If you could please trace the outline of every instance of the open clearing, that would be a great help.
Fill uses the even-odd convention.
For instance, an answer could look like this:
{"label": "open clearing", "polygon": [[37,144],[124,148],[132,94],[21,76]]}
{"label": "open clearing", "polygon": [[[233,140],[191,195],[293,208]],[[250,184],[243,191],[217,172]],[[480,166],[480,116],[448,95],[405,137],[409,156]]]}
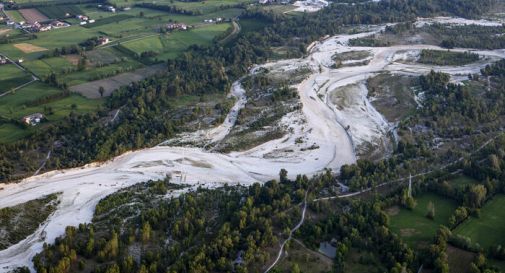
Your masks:
{"label": "open clearing", "polygon": [[458,226],[454,232],[455,233],[470,238],[472,243],[476,243],[485,249],[487,249],[492,246],[500,245],[505,246],[505,210],[503,209],[505,206],[505,195],[497,195],[487,202],[481,209],[481,214],[479,218],[471,217],[463,223]]}
{"label": "open clearing", "polygon": [[18,44],[14,44],[14,48],[15,47],[25,53],[29,53],[45,51],[48,49],[31,44],[27,43],[20,43]]}
{"label": "open clearing", "polygon": [[36,9],[35,8],[31,8],[29,9],[19,9],[19,11],[24,18],[25,18],[26,22],[32,24],[36,22],[41,22],[50,19]]}
{"label": "open clearing", "polygon": [[[401,207],[400,210],[396,215],[390,215],[391,229],[396,233],[401,236],[403,240],[413,247],[418,246],[420,242],[429,242],[435,234],[440,225],[449,225],[449,218],[457,207],[456,203],[453,201],[444,197],[435,194],[427,193],[414,197],[417,203],[417,205],[412,211]],[[435,216],[434,220],[430,220],[425,216],[427,212],[427,206],[430,201],[435,205]]]}
{"label": "open clearing", "polygon": [[291,241],[289,250],[287,255],[283,257],[275,268],[278,272],[287,273],[292,272],[291,269],[294,264],[298,265],[302,272],[321,273],[330,272],[333,264],[333,260],[319,253],[302,246],[298,240]]}

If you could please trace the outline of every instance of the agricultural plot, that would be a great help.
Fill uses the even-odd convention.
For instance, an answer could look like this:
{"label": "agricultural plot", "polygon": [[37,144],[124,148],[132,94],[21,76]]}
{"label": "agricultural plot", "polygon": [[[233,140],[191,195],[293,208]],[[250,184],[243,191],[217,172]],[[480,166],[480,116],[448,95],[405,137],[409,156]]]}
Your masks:
{"label": "agricultural plot", "polygon": [[[79,113],[85,113],[95,111],[102,102],[97,100],[89,100],[79,95],[73,95],[48,101],[43,103],[37,103],[38,100],[49,96],[56,95],[62,92],[61,90],[49,86],[40,82],[36,82],[21,89],[14,93],[3,97],[0,101],[0,116],[5,118],[18,120],[27,115],[38,112],[46,114],[48,121],[55,121],[60,120],[68,115],[72,111]],[[51,109],[52,113],[48,113],[46,109]],[[75,104],[75,108],[71,106]]]}
{"label": "agricultural plot", "polygon": [[292,5],[264,5],[266,6],[262,6],[261,9],[262,10],[279,14],[284,14],[289,13],[295,10],[298,7],[296,7]]}
{"label": "agricultural plot", "polygon": [[159,72],[164,70],[166,68],[164,64],[159,64],[135,70],[135,71],[124,73],[108,78],[100,80],[88,82],[74,86],[70,87],[70,90],[74,92],[79,93],[88,98],[92,99],[96,99],[102,96],[99,92],[100,87],[104,87],[104,97],[109,96],[115,90],[123,86],[125,86],[133,82],[139,81],[147,77],[154,75]]}
{"label": "agricultural plot", "polygon": [[67,14],[71,16],[73,16],[83,14],[83,11],[76,5],[52,5],[54,6],[49,6],[39,7],[38,10],[42,13],[49,18],[54,19],[61,19],[67,17]]}
{"label": "agricultural plot", "polygon": [[30,81],[32,77],[27,73],[16,66],[12,64],[6,64],[0,66],[0,93],[3,93]]}
{"label": "agricultural plot", "polygon": [[14,48],[15,47],[24,53],[31,53],[45,51],[48,49],[41,47],[28,43],[17,43],[19,44],[14,44]]}
{"label": "agricultural plot", "polygon": [[505,246],[505,210],[503,209],[505,206],[505,195],[499,195],[488,201],[481,209],[481,214],[479,218],[472,217],[457,227],[454,231],[454,233],[470,238],[473,243],[478,244],[485,249],[487,249],[492,246],[500,245]]}
{"label": "agricultural plot", "polygon": [[76,85],[88,82],[114,76],[121,73],[131,71],[142,66],[141,64],[135,61],[125,61],[120,63],[111,64],[106,66],[87,69],[83,71],[77,71],[70,73],[62,75],[59,79],[63,82],[70,86]]}
{"label": "agricultural plot", "polygon": [[5,13],[10,19],[16,22],[20,22],[25,21],[24,17],[20,14],[18,10],[6,10]]}
{"label": "agricultural plot", "polygon": [[201,45],[209,45],[216,36],[226,31],[230,26],[230,24],[211,24],[213,25],[208,25],[188,31],[174,32],[168,35],[156,36],[121,44],[125,47],[139,56],[142,52],[151,51],[158,53],[156,57],[159,60],[175,58],[181,54],[185,49],[194,44]]}
{"label": "agricultural plot", "polygon": [[[24,116],[35,113],[43,113],[46,117],[49,123],[59,121],[65,118],[72,112],[80,114],[96,112],[103,102],[102,100],[89,100],[77,94],[73,94],[52,99],[47,99],[48,97],[62,94],[62,90],[52,87],[40,82],[35,82],[18,90],[14,93],[6,95],[0,99],[0,117],[8,122],[0,123],[0,142],[5,143],[13,142],[29,135],[39,129],[32,127],[25,128],[9,120],[19,121]],[[38,126],[45,126],[43,124]]]}
{"label": "agricultural plot", "polygon": [[54,88],[48,86],[40,82],[36,82],[21,89],[14,93],[5,96],[0,99],[0,116],[7,119],[19,119],[23,117],[27,112],[30,113],[30,111],[25,111],[27,107],[31,102],[44,97],[54,95],[62,92],[61,90]]}
{"label": "agricultural plot", "polygon": [[[191,11],[197,14],[206,14],[214,12],[223,9],[236,6],[242,4],[247,4],[255,2],[251,0],[210,0],[204,1],[186,2],[178,1],[162,0],[160,1],[156,1],[157,6],[158,5],[174,6],[179,9],[184,10]],[[127,2],[123,0],[111,0],[110,2],[114,4],[119,7],[126,6],[130,6],[134,3],[139,3],[146,2],[143,0],[136,0]]]}
{"label": "agricultural plot", "polygon": [[120,22],[128,19],[133,18],[133,16],[125,14],[119,14],[121,15],[116,15],[102,19],[96,20],[96,22],[91,24],[88,24],[83,27],[87,28],[94,28],[109,24],[116,23],[116,24]]}
{"label": "agricultural plot", "polygon": [[[449,218],[457,207],[457,205],[454,201],[432,193],[426,193],[415,197],[417,205],[412,211],[404,208],[395,207],[388,209],[388,213],[391,219],[391,227],[392,231],[398,234],[406,242],[413,247],[418,246],[423,243],[431,242],[432,239],[440,225],[449,225]],[[435,207],[435,216],[433,220],[426,218],[427,208],[429,202],[433,203]]]}
{"label": "agricultural plot", "polygon": [[95,49],[95,50],[85,52],[85,55],[89,63],[90,63],[95,66],[99,66],[106,65],[123,61],[130,59],[129,57],[114,49],[113,47],[108,47],[110,48]]}
{"label": "agricultural plot", "polygon": [[11,143],[23,138],[29,135],[30,133],[29,129],[22,128],[18,126],[11,123],[2,123],[4,124],[0,124],[0,143]]}
{"label": "agricultural plot", "polygon": [[71,27],[62,28],[44,32],[37,33],[37,39],[26,39],[18,43],[0,44],[0,51],[13,59],[24,59],[25,61],[38,59],[42,55],[50,52],[56,48],[66,47],[79,44],[87,39],[103,35],[95,31],[78,26],[69,26]]}
{"label": "agricultural plot", "polygon": [[21,9],[19,10],[20,14],[24,17],[26,22],[32,24],[36,22],[42,22],[48,20],[49,18],[43,14],[38,10],[34,8],[29,8],[31,9]]}
{"label": "agricultural plot", "polygon": [[71,63],[63,57],[54,57],[52,58],[47,58],[25,62],[23,65],[34,74],[43,79],[48,76],[52,73],[58,74],[67,73],[77,68]]}
{"label": "agricultural plot", "polygon": [[215,12],[229,7],[233,7],[242,4],[248,4],[256,1],[244,0],[208,0],[210,1],[186,2],[174,1],[173,4],[170,1],[170,4],[176,7],[180,9],[185,10],[191,11],[197,14],[206,14]]}

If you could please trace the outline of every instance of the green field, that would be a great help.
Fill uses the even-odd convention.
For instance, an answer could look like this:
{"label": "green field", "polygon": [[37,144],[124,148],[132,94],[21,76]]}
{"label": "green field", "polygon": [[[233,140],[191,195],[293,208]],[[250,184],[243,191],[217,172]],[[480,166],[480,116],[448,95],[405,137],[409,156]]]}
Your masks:
{"label": "green field", "polygon": [[242,19],[239,21],[240,27],[241,25],[241,30],[243,33],[248,32],[260,31],[261,30],[270,24],[268,22],[251,19]]}
{"label": "green field", "polygon": [[52,5],[54,6],[49,6],[39,7],[38,10],[49,18],[54,19],[61,19],[65,18],[67,13],[73,16],[83,14],[83,11],[76,5]]}
{"label": "green field", "polygon": [[16,10],[6,10],[5,13],[10,19],[16,22],[18,22],[25,21],[24,17]]}
{"label": "green field", "polygon": [[7,124],[0,124],[0,143],[10,143],[23,138],[29,135],[30,134],[30,130],[29,129],[25,129],[18,126],[10,123],[5,123]]}
{"label": "green field", "polygon": [[127,49],[139,55],[143,52],[148,51],[153,51],[159,54],[156,58],[161,59],[168,59],[177,57],[188,47],[193,44],[202,45],[206,45],[210,44],[214,37],[226,31],[231,26],[228,24],[211,24],[203,27],[187,31],[174,32],[166,35],[158,36],[153,36],[143,39],[121,44]]}
{"label": "green field", "polygon": [[[404,208],[389,209],[391,227],[392,231],[401,236],[403,240],[411,246],[419,245],[422,242],[430,243],[440,225],[449,225],[449,218],[457,207],[457,205],[454,201],[432,193],[427,193],[415,197],[417,205],[412,211]],[[427,206],[430,201],[434,203],[435,207],[435,216],[434,220],[430,220],[425,216],[427,211]]]}
{"label": "green field", "polygon": [[[208,14],[223,9],[241,4],[253,3],[255,1],[249,0],[212,0],[192,2],[186,2],[166,0],[162,0],[160,1],[156,1],[156,4],[159,5],[174,6],[182,10],[192,11],[196,13],[204,14]],[[143,0],[132,0],[128,1],[122,0],[110,0],[109,2],[119,7],[126,6],[130,6],[134,3],[139,3],[146,2]]]}
{"label": "green field", "polygon": [[83,71],[78,71],[60,76],[59,79],[61,82],[65,82],[68,86],[72,86],[87,82],[114,76],[120,73],[131,71],[142,66],[139,62],[133,61],[126,61],[101,67],[87,69]]}
{"label": "green field", "polygon": [[76,68],[76,66],[72,65],[68,60],[63,57],[55,57],[51,58],[44,58],[44,59],[25,62],[23,65],[33,73],[39,77],[43,79],[52,73],[59,74],[72,70]]}
{"label": "green field", "polygon": [[[33,102],[40,98],[61,93],[62,91],[56,88],[52,87],[40,82],[35,82],[11,94],[5,96],[0,99],[0,117],[7,120],[11,119],[18,120],[27,115],[39,112],[45,114],[49,123],[59,121],[69,115],[73,111],[80,114],[92,112],[96,112],[98,107],[103,104],[103,100],[91,100],[75,94],[62,98],[55,99],[40,105],[28,106]],[[40,125],[35,127],[23,128],[13,123],[0,123],[0,142],[10,142],[18,140],[30,134],[44,125]],[[50,108],[52,113],[49,113],[45,110]]]}
{"label": "green field", "polygon": [[89,38],[100,36],[98,32],[78,26],[69,26],[71,27],[62,28],[44,32],[37,33],[37,39],[27,40],[23,42],[47,49],[46,51],[35,52],[31,53],[26,53],[18,49],[12,44],[4,44],[0,45],[0,52],[14,59],[34,60],[38,58],[43,54],[51,53],[55,48],[59,48],[66,46],[76,45],[84,41]]}
{"label": "green field", "polygon": [[27,73],[23,71],[13,64],[6,64],[4,65],[0,65],[0,93],[3,93],[30,81],[32,77]]}
{"label": "green field", "polygon": [[481,214],[479,218],[472,217],[457,227],[454,231],[454,233],[470,238],[473,243],[477,243],[485,249],[498,244],[505,245],[505,210],[503,209],[505,206],[505,195],[496,195],[493,199],[488,201],[481,209]]}
{"label": "green field", "polygon": [[99,100],[89,100],[77,95],[71,95],[62,99],[57,99],[42,105],[32,106],[27,106],[31,102],[44,97],[60,93],[62,91],[58,89],[39,82],[35,82],[13,93],[3,97],[0,101],[0,116],[10,119],[20,119],[24,116],[38,112],[44,113],[44,106],[52,107],[54,114],[47,116],[48,120],[53,121],[59,120],[67,115],[71,112],[72,104],[77,104],[76,113],[84,113],[96,110],[96,107],[103,103]]}

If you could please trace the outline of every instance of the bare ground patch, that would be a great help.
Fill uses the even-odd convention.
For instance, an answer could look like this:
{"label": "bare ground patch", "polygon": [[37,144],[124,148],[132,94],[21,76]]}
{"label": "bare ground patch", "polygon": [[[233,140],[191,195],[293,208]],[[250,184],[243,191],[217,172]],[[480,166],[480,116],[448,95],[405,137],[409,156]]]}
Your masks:
{"label": "bare ground patch", "polygon": [[403,237],[409,237],[413,236],[418,233],[420,232],[415,229],[411,228],[404,228],[406,229],[401,229],[400,231],[400,235]]}
{"label": "bare ground patch", "polygon": [[152,76],[164,70],[167,67],[163,64],[159,64],[135,70],[135,71],[123,73],[109,78],[94,81],[70,87],[71,91],[79,93],[88,98],[94,99],[102,97],[101,96],[98,90],[102,87],[104,88],[104,97],[109,96],[113,93],[112,92],[123,86],[126,86],[134,82],[140,81],[150,76]]}
{"label": "bare ground patch", "polygon": [[31,8],[29,9],[20,9],[19,11],[26,21],[27,22],[31,24],[36,22],[40,22],[48,20],[49,18],[44,15],[36,9],[35,8]]}
{"label": "bare ground patch", "polygon": [[0,29],[0,36],[4,35],[11,31],[11,29]]}
{"label": "bare ground patch", "polygon": [[452,273],[463,273],[470,272],[470,263],[474,258],[477,254],[467,251],[448,245],[447,248],[447,252],[450,271]]}
{"label": "bare ground patch", "polygon": [[73,65],[77,66],[79,62],[80,58],[80,56],[78,55],[71,54],[73,55],[64,55],[64,58],[68,61]]}
{"label": "bare ground patch", "polygon": [[48,49],[31,44],[27,43],[20,43],[18,44],[14,44],[14,48],[15,47],[25,53],[29,53],[45,51],[48,50]]}
{"label": "bare ground patch", "polygon": [[400,208],[398,206],[394,206],[389,208],[386,210],[386,212],[389,216],[393,216],[397,215],[400,211]]}

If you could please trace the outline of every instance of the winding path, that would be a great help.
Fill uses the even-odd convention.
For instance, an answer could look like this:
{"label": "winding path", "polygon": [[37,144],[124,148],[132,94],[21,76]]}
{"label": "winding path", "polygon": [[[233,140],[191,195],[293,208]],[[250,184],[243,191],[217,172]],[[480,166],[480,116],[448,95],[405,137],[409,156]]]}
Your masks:
{"label": "winding path", "polygon": [[269,271],[275,267],[280,260],[283,252],[284,252],[284,248],[287,243],[288,242],[292,239],[293,233],[300,228],[303,224],[305,220],[306,211],[307,207],[307,201],[308,189],[305,193],[303,205],[302,215],[300,220],[298,224],[292,229],[290,231],[288,238],[284,240],[282,244],[280,245],[280,249],[276,258],[272,264],[264,271],[264,273],[268,273]]}

